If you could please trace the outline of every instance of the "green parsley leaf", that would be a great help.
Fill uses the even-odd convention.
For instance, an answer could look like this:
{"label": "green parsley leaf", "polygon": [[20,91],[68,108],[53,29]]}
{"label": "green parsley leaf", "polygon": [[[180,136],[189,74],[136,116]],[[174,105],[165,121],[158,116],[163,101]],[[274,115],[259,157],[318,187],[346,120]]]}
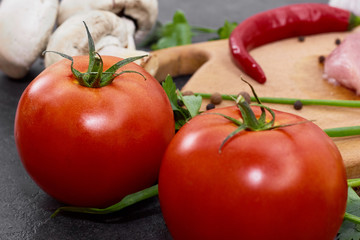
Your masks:
{"label": "green parsley leaf", "polygon": [[189,44],[192,42],[192,38],[193,34],[191,30],[191,26],[188,23],[184,13],[178,9],[173,16],[173,22],[168,23],[160,28],[158,31],[159,38],[156,43],[151,46],[152,50],[154,50],[171,47],[176,46]]}
{"label": "green parsley leaf", "polygon": [[162,82],[162,86],[167,95],[169,100],[172,107],[172,110],[175,111],[179,110],[180,107],[179,106],[177,102],[178,97],[177,96],[176,90],[177,90],[175,83],[173,81],[172,77],[169,75],[167,75],[166,80]]}
{"label": "green parsley leaf", "polygon": [[153,50],[155,50],[182,45],[191,44],[194,36],[201,34],[216,34],[219,36],[208,40],[224,39],[228,38],[233,30],[237,26],[237,22],[230,22],[226,20],[223,26],[218,29],[215,29],[203,27],[191,26],[188,22],[185,15],[181,10],[178,10],[174,13],[172,22],[166,23],[164,26],[161,22],[157,22],[154,29],[140,45],[140,47],[149,47]]}
{"label": "green parsley leaf", "polygon": [[[167,95],[174,113],[175,126],[175,130],[179,130],[185,123],[193,117],[199,114],[199,110],[201,106],[202,102],[202,96],[183,96],[177,88],[172,78],[169,74],[165,80],[162,84],[164,90]],[[185,107],[179,106],[179,101],[184,103]]]}
{"label": "green parsley leaf", "polygon": [[[360,225],[352,222],[346,219],[344,219],[343,223],[338,233],[337,240],[351,240],[360,239]],[[347,203],[346,212],[357,216],[360,216],[360,198],[356,192],[354,191],[352,187],[348,187],[348,196]]]}
{"label": "green parsley leaf", "polygon": [[238,23],[234,22],[232,22],[230,23],[229,21],[225,20],[225,22],[223,26],[219,28],[217,32],[219,36],[220,39],[226,39],[230,37],[230,35],[235,28],[237,27]]}
{"label": "green parsley leaf", "polygon": [[191,118],[194,117],[199,114],[199,112],[202,102],[202,97],[200,96],[191,95],[187,96],[183,96],[180,91],[178,95],[178,96],[181,101],[182,101],[189,112]]}

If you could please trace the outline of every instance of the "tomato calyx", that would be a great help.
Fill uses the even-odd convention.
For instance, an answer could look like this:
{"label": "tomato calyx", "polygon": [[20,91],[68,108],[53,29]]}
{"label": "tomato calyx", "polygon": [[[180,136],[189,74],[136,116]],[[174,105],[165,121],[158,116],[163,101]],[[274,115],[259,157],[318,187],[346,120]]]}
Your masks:
{"label": "tomato calyx", "polygon": [[[307,122],[310,121],[303,121],[291,124],[285,124],[275,125],[275,115],[274,111],[270,108],[262,104],[255,91],[251,84],[241,77],[242,81],[249,85],[257,103],[249,104],[244,97],[240,94],[237,98],[231,97],[236,103],[236,105],[240,111],[242,118],[239,120],[223,114],[219,113],[205,113],[208,114],[212,114],[219,115],[229,120],[238,126],[238,127],[225,138],[219,148],[219,153],[221,153],[224,145],[233,137],[240,132],[245,130],[250,131],[261,131],[270,130],[282,127],[290,126]],[[261,114],[259,118],[257,118],[254,112],[250,106],[258,106],[261,110]],[[266,112],[270,113],[271,119],[267,120],[266,116]]]}
{"label": "tomato calyx", "polygon": [[74,61],[72,57],[66,54],[54,51],[44,51],[43,54],[49,52],[57,54],[71,61],[71,70],[74,76],[80,85],[87,87],[94,88],[98,88],[103,87],[108,85],[118,76],[125,73],[134,73],[139,74],[146,80],[145,76],[139,72],[130,70],[125,70],[118,73],[117,72],[118,69],[127,64],[147,56],[148,55],[144,55],[126,58],[116,63],[107,70],[103,72],[103,61],[99,53],[95,52],[95,45],[93,39],[85,22],[83,22],[85,26],[88,38],[89,48],[89,63],[87,72],[83,73],[79,71],[73,67]]}

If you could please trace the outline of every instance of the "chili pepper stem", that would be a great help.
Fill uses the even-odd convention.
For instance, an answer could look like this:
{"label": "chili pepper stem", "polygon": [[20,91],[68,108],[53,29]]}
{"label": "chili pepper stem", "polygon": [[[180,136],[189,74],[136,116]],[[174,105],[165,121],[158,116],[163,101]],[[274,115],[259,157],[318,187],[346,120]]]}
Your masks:
{"label": "chili pepper stem", "polygon": [[356,14],[351,13],[349,21],[349,30],[351,30],[360,25],[360,16],[354,15]]}

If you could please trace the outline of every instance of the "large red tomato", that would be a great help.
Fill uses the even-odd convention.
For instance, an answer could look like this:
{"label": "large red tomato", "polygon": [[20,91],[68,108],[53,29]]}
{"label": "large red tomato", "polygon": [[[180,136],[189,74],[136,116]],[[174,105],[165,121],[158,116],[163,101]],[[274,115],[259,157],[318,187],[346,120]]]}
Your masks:
{"label": "large red tomato", "polygon": [[[205,114],[193,118],[176,134],[166,150],[160,170],[159,181],[159,199],[165,221],[174,239],[244,239],[248,240],[267,239],[286,240],[290,239],[309,240],[329,240],[334,238],[342,222],[346,204],[347,192],[346,174],[341,155],[332,140],[317,126],[313,122],[300,123],[295,125],[257,132],[244,130],[228,140],[219,153],[219,147],[227,136],[237,128],[235,124],[219,115]],[[276,125],[303,122],[303,118],[287,113],[275,111],[276,117]],[[212,110],[240,120],[239,109],[235,107]],[[257,107],[254,111],[259,114]]]}
{"label": "large red tomato", "polygon": [[[43,190],[58,200],[71,205],[94,207],[104,207],[118,202],[126,195],[143,189],[150,186],[156,182],[162,156],[167,146],[174,134],[174,126],[173,113],[167,97],[161,86],[154,78],[135,63],[131,63],[121,68],[121,71],[131,70],[142,73],[146,79],[139,74],[133,73],[125,73],[116,77],[112,83],[106,86],[98,88],[90,88],[79,85],[70,69],[71,61],[66,59],[47,68],[35,79],[31,82],[24,92],[19,102],[15,122],[15,140],[23,165],[34,180]],[[84,73],[88,68],[89,56],[74,57],[74,67]],[[122,59],[103,55],[104,70]]]}

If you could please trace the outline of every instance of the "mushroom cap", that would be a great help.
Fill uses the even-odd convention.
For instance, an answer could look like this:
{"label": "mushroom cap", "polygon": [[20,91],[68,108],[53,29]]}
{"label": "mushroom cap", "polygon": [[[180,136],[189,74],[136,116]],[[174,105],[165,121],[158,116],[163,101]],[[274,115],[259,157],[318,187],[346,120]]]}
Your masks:
{"label": "mushroom cap", "polygon": [[[55,31],[50,38],[46,51],[54,51],[66,54],[70,56],[83,55],[88,55],[89,50],[88,47],[88,40],[86,30],[83,22],[85,22],[94,41],[96,51],[100,53],[105,48],[113,47],[114,48],[127,48],[135,51],[135,44],[132,37],[135,31],[135,26],[133,22],[126,18],[121,18],[109,11],[93,10],[88,12],[77,14],[69,18],[55,30]],[[45,56],[45,66],[47,67],[63,58],[57,54],[51,53],[47,53]]]}
{"label": "mushroom cap", "polygon": [[38,0],[27,1],[19,0],[2,0],[0,3],[0,70],[10,77],[19,79],[24,77],[28,72],[31,66],[41,54],[45,47],[56,22],[56,18],[59,4],[58,0],[46,0],[48,1]]}
{"label": "mushroom cap", "polygon": [[135,39],[137,42],[142,40],[147,35],[154,25],[157,19],[158,15],[158,0],[96,0],[98,1],[90,0],[80,0],[76,1],[70,0],[62,0],[59,7],[58,24],[62,24],[67,18],[76,14],[92,10],[101,10],[110,11],[116,14],[121,17],[124,16],[135,21],[136,28]]}

